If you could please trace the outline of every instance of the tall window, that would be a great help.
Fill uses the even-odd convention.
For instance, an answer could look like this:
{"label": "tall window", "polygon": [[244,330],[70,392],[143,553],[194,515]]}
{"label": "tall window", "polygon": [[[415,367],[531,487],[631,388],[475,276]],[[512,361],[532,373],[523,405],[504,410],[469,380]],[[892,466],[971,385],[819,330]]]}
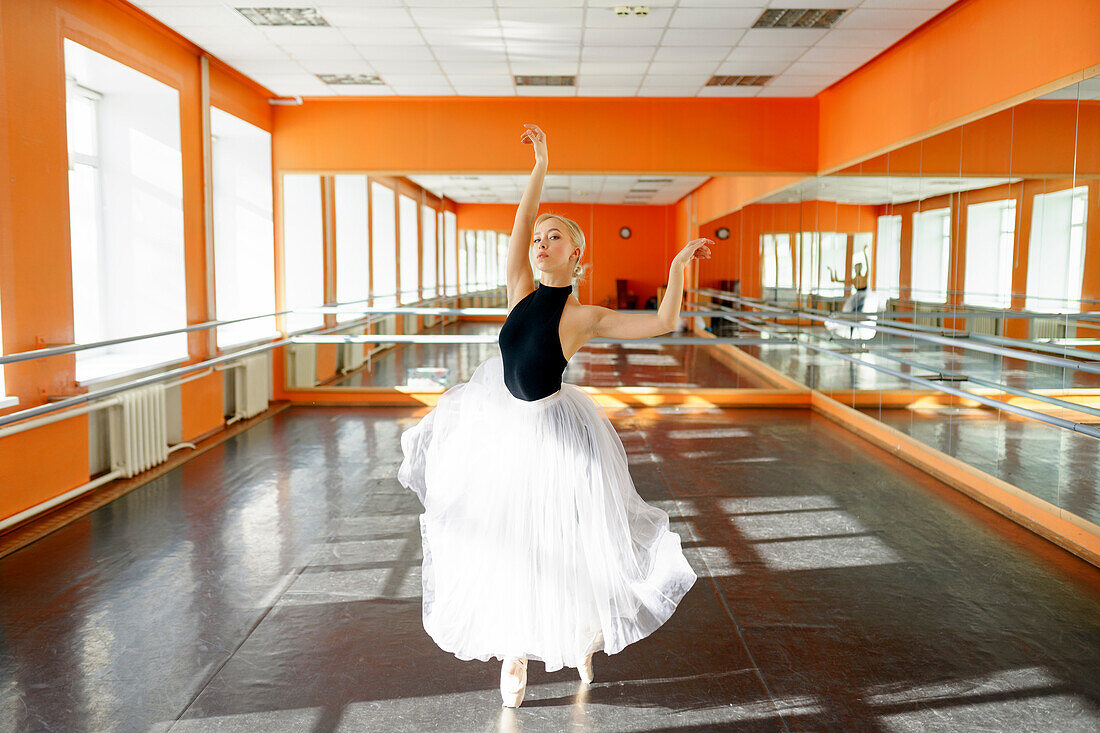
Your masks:
{"label": "tall window", "polygon": [[942,303],[946,301],[950,244],[950,207],[914,213],[914,226],[912,256],[912,296],[913,300]]}
{"label": "tall window", "polygon": [[[369,291],[368,231],[369,223],[367,200],[367,177],[363,175],[335,175],[334,182],[336,280],[336,301],[340,303],[363,302],[358,304],[365,306]],[[338,322],[362,318],[363,314],[351,312],[337,316]]]}
{"label": "tall window", "polygon": [[878,217],[877,224],[877,240],[875,258],[875,289],[895,298],[899,297],[900,291],[900,263],[901,215],[891,215]]}
{"label": "tall window", "polygon": [[423,272],[423,288],[425,297],[433,297],[436,293],[436,261],[438,254],[438,247],[436,231],[436,211],[427,205],[421,205]]}
{"label": "tall window", "polygon": [[419,250],[417,216],[418,207],[415,201],[408,196],[400,195],[399,202],[400,234],[401,238],[400,289],[400,299],[402,303],[410,303],[419,300]]}
{"label": "tall window", "polygon": [[965,272],[964,302],[973,305],[1006,308],[1010,306],[1016,207],[1014,198],[971,205],[967,209],[966,267]]}
{"label": "tall window", "polygon": [[[271,134],[217,108],[211,108],[212,163],[213,167],[213,207],[216,315],[219,320],[229,320],[276,311],[271,158]],[[217,328],[217,342],[219,347],[277,336],[274,317],[268,317]]]}
{"label": "tall window", "polygon": [[[186,327],[183,239],[182,165],[178,90],[65,38],[64,42],[72,271],[75,341],[85,343]],[[76,380],[84,382],[188,358],[186,333],[76,352]]]}
{"label": "tall window", "polygon": [[[324,304],[322,207],[319,176],[308,174],[285,174],[283,178],[283,240],[285,295],[285,304],[288,309],[318,308]],[[294,332],[323,325],[323,316],[317,312],[287,315],[287,329]]]}
{"label": "tall window", "polygon": [[1084,235],[1087,217],[1086,210],[1087,185],[1076,188],[1035,196],[1029,249],[1026,308],[1040,312],[1073,312],[1079,310],[1084,270]]}
{"label": "tall window", "polygon": [[459,282],[453,282],[453,271],[462,264],[457,261],[458,253],[458,247],[456,215],[450,211],[444,211],[443,216],[443,249],[444,255],[441,261],[443,265],[445,274],[444,281],[447,285],[447,294],[454,295],[460,292]]}
{"label": "tall window", "polygon": [[371,210],[372,254],[371,258],[373,302],[375,306],[393,306],[397,304],[396,291],[396,243],[395,200],[393,191],[380,183],[371,181]]}

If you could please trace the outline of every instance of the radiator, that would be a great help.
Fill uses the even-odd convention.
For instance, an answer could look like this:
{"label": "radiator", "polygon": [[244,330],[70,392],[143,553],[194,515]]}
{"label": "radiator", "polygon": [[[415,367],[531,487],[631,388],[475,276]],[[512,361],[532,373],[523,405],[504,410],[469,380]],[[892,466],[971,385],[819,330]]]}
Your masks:
{"label": "radiator", "polygon": [[266,355],[255,355],[241,360],[238,367],[233,370],[235,403],[234,418],[238,419],[249,418],[266,410],[268,405],[269,386],[268,359]]}
{"label": "radiator", "polygon": [[287,383],[295,387],[316,387],[316,344],[310,343],[296,343],[290,345],[286,350]]}
{"label": "radiator", "polygon": [[161,384],[154,384],[144,387],[122,392],[117,396],[121,402],[121,421],[116,426],[118,440],[111,440],[111,455],[112,470],[120,470],[125,477],[131,477],[167,459],[168,455],[165,387]]}
{"label": "radiator", "polygon": [[[942,327],[943,323],[942,317],[930,316],[915,316],[913,320],[915,324],[929,326]],[[943,306],[939,304],[920,303],[918,302],[913,304],[915,313],[928,312],[935,312],[943,310]]]}
{"label": "radiator", "polygon": [[1061,339],[1071,337],[1076,329],[1069,328],[1066,319],[1048,318],[1033,318],[1031,321],[1031,332],[1030,337],[1032,340],[1047,339]]}
{"label": "radiator", "polygon": [[976,316],[968,313],[966,316],[966,327],[969,332],[984,335],[1000,335],[999,323],[1000,319],[993,316]]}

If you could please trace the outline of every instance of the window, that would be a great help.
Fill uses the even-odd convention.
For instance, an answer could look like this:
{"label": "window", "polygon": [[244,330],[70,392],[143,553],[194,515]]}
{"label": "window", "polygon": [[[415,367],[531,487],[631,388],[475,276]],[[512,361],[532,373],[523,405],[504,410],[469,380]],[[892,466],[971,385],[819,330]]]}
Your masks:
{"label": "window", "polygon": [[[367,177],[363,175],[335,175],[334,181],[335,256],[336,260],[336,302],[341,303],[354,303],[365,306],[369,293],[369,229]],[[351,312],[337,315],[338,322],[360,319],[365,314]]]}
{"label": "window", "polygon": [[877,243],[876,248],[874,286],[876,290],[887,294],[891,297],[896,298],[900,296],[900,261],[901,215],[891,215],[878,217],[877,224]]}
{"label": "window", "polygon": [[1015,198],[971,205],[967,207],[967,227],[964,302],[971,305],[1005,308],[1010,306],[1016,208]]}
{"label": "window", "polygon": [[411,303],[419,300],[419,251],[417,215],[418,208],[416,202],[408,196],[400,195],[399,200],[400,209],[398,213],[400,222],[401,251],[400,270],[400,288],[399,297],[401,303]]}
{"label": "window", "polygon": [[[87,343],[186,327],[179,95],[176,89],[65,38],[64,43],[74,326],[76,343]],[[188,358],[187,334],[177,334],[76,352],[76,379],[81,382],[123,374]]]}
{"label": "window", "polygon": [[372,238],[371,247],[372,293],[374,297],[373,304],[378,307],[397,305],[396,290],[396,243],[395,200],[393,191],[380,183],[371,181],[371,228]]}
{"label": "window", "polygon": [[[318,308],[324,304],[322,208],[319,176],[307,174],[284,174],[283,179],[283,240],[285,295],[285,305],[287,309]],[[289,332],[295,332],[323,325],[323,316],[318,313],[287,314],[287,327]]]}
{"label": "window", "polygon": [[820,244],[820,235],[815,232],[804,232],[795,235],[800,255],[800,268],[799,293],[813,293],[816,287],[819,268]]}
{"label": "window", "polygon": [[762,288],[777,288],[777,274],[776,247],[775,236],[771,234],[762,234],[761,239],[760,252]]}
{"label": "window", "polygon": [[914,228],[912,254],[912,299],[920,301],[942,303],[946,301],[950,244],[950,207],[914,213]]}
{"label": "window", "polygon": [[438,246],[436,230],[436,212],[431,207],[424,205],[421,208],[422,236],[423,268],[423,283],[424,295],[427,299],[436,295],[436,262],[438,254]]}
{"label": "window", "polygon": [[443,215],[443,229],[444,233],[443,244],[444,257],[440,260],[443,264],[445,275],[443,279],[447,286],[447,294],[454,295],[460,292],[459,282],[452,282],[452,274],[456,267],[461,272],[462,263],[457,260],[458,254],[458,244],[456,222],[456,215],[450,211],[445,211]]}
{"label": "window", "polygon": [[509,236],[502,233],[497,233],[497,248],[495,264],[496,272],[495,283],[499,286],[507,286],[506,267],[506,263],[509,240]]}
{"label": "window", "polygon": [[1086,207],[1087,185],[1076,188],[1035,196],[1029,247],[1026,308],[1039,312],[1074,312],[1079,310],[1084,268],[1084,235],[1086,224]]}
{"label": "window", "polygon": [[[217,108],[211,108],[212,165],[213,169],[213,227],[215,270],[215,307],[218,320],[231,320],[276,311],[271,158],[271,137],[269,133]],[[268,317],[217,328],[217,345],[221,347],[278,336],[274,317]]]}

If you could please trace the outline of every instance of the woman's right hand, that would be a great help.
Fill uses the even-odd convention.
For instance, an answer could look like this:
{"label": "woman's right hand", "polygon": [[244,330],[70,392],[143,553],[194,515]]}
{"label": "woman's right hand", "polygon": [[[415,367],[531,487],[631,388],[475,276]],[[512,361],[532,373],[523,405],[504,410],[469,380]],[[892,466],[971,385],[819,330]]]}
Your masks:
{"label": "woman's right hand", "polygon": [[546,135],[537,125],[529,123],[525,123],[523,127],[528,128],[523,133],[521,137],[521,142],[525,144],[532,144],[534,147],[536,163],[547,163],[548,157]]}

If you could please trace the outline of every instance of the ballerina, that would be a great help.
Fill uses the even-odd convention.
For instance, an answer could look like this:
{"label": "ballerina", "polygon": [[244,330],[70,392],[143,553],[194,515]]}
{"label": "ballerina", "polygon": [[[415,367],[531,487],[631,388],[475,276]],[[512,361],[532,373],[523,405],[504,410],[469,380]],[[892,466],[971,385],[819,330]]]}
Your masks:
{"label": "ballerina", "polygon": [[[833,267],[828,268],[831,282],[840,283],[846,288],[850,282],[855,291],[846,299],[839,310],[843,313],[876,313],[886,305],[886,299],[878,293],[868,289],[870,262],[867,246],[863,246],[864,263],[858,262],[854,263],[852,277],[843,279],[838,278]],[[825,321],[826,329],[834,335],[853,340],[860,341],[872,339],[877,334],[873,326],[878,318],[872,317],[858,322],[865,327],[853,326],[851,321],[839,321],[829,320]]]}
{"label": "ballerina", "polygon": [[[709,239],[695,239],[674,257],[664,300],[657,314],[627,314],[577,301],[572,286],[583,273],[584,234],[574,220],[551,214],[536,216],[548,162],[546,135],[537,125],[527,124],[520,141],[533,146],[536,161],[516,214],[507,258],[507,317],[498,338],[501,353],[479,364],[467,382],[454,385],[441,394],[436,407],[400,436],[404,456],[397,479],[421,499],[423,625],[438,646],[464,660],[501,659],[501,694],[504,707],[519,707],[526,689],[528,659],[543,660],[547,672],[574,666],[585,684],[592,681],[592,654],[601,650],[610,655],[651,634],[668,619],[697,579],[663,510],[644,503],[633,485],[622,443],[602,408],[578,386],[561,381],[569,359],[592,337],[647,338],[675,330],[683,293],[683,271],[692,259],[710,258]],[[530,262],[532,242],[541,279],[536,287]]]}

